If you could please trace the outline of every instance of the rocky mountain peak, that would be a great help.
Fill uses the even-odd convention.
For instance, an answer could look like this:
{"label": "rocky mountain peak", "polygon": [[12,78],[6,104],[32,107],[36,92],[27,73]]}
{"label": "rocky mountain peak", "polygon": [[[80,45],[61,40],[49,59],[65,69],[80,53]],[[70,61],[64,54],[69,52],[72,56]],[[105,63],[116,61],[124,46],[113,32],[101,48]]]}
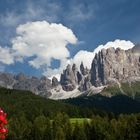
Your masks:
{"label": "rocky mountain peak", "polygon": [[27,79],[27,77],[23,74],[25,73],[20,72],[19,74],[15,75],[15,79],[19,81],[23,81]]}
{"label": "rocky mountain peak", "polygon": [[52,80],[52,87],[57,87],[59,84],[59,82],[57,78],[55,77],[53,77]]}
{"label": "rocky mountain peak", "polygon": [[132,49],[132,51],[139,59],[140,55],[140,44],[135,45]]}
{"label": "rocky mountain peak", "polygon": [[76,64],[73,64],[72,67],[72,71],[75,72],[78,70]]}
{"label": "rocky mountain peak", "polygon": [[83,62],[81,62],[80,67],[80,71],[82,75],[86,75],[90,72],[89,71],[87,67],[85,69]]}
{"label": "rocky mountain peak", "polygon": [[[104,86],[118,83],[134,81],[135,80],[140,79],[140,45],[137,45],[131,49],[127,50],[123,50],[119,48],[115,49],[113,48],[103,49],[96,54],[92,62],[91,68],[90,70],[86,68],[82,62],[80,66],[80,71],[77,67],[76,64],[70,65],[69,63],[66,68],[61,75],[60,80],[59,82],[56,77],[53,77],[52,80],[48,79],[47,77],[43,76],[40,78],[32,76],[33,77],[26,76],[22,73],[20,73],[14,76],[14,75],[6,73],[0,73],[0,86],[6,87],[7,88],[11,88],[23,90],[27,90],[31,91],[36,94],[38,94],[42,96],[49,97],[55,93],[55,95],[59,98],[63,93],[65,94],[69,94],[75,97],[77,95],[89,90],[93,91],[93,88],[97,94],[98,90],[99,91],[98,87],[103,87],[101,88],[102,90]],[[78,94],[75,95],[75,90]],[[51,96],[54,97],[56,96]],[[70,96],[65,96],[68,97]]]}
{"label": "rocky mountain peak", "polygon": [[66,68],[61,75],[60,80],[60,82],[62,86],[63,90],[68,91],[73,91],[71,90],[75,89],[76,85],[76,81],[75,80],[76,78],[73,70],[72,69],[71,65],[68,64]]}
{"label": "rocky mountain peak", "polygon": [[83,63],[81,63],[80,69],[82,70],[78,71],[78,69],[75,63],[74,65],[73,63],[72,68],[69,64],[67,67],[63,72],[63,74],[61,74],[61,78],[60,82],[62,86],[63,90],[67,91],[71,91],[75,89],[77,85],[79,87],[77,88],[81,91],[84,91],[90,88],[88,87],[91,87],[91,84],[89,78],[90,80],[88,73],[89,75],[89,71],[88,69],[84,67]]}
{"label": "rocky mountain peak", "polygon": [[[126,51],[119,48],[115,49],[114,48],[110,48],[105,50],[106,49],[101,50],[98,54],[96,54],[94,59],[93,60],[91,70],[91,83],[95,86],[99,86],[108,84],[110,81],[114,79],[120,81],[126,81],[132,77],[136,77],[140,76],[140,63],[139,61],[132,50]],[[140,53],[137,54],[140,56]]]}
{"label": "rocky mountain peak", "polygon": [[44,76],[40,78],[33,76],[32,77],[24,75],[23,73],[20,73],[16,75],[11,74],[7,73],[0,73],[0,86],[2,86],[8,88],[15,89],[24,90],[28,90],[36,94],[43,95],[48,97],[48,95],[50,95],[49,91],[52,87],[51,85],[51,81],[46,77],[44,77]]}

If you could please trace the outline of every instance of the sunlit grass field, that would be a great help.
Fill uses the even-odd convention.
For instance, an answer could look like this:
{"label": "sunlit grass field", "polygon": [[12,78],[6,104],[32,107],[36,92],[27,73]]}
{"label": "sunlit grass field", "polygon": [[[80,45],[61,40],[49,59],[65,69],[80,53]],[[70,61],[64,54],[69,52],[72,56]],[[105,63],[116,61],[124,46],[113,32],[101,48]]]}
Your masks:
{"label": "sunlit grass field", "polygon": [[85,121],[90,123],[91,119],[87,118],[70,118],[71,125],[72,124],[77,124],[75,123],[82,124],[85,122]]}

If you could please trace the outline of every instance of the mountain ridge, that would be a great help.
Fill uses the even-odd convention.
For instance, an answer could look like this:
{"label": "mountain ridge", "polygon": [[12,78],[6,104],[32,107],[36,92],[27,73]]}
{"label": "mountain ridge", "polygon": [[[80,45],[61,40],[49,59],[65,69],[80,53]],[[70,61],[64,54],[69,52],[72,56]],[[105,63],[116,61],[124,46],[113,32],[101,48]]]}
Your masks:
{"label": "mountain ridge", "polygon": [[91,69],[85,68],[82,62],[81,63],[79,70],[75,64],[71,65],[67,65],[66,69],[62,72],[60,79],[60,81],[58,81],[56,77],[53,77],[52,80],[51,80],[44,76],[38,78],[34,76],[30,77],[31,76],[26,76],[22,73],[16,74],[18,75],[14,75],[7,73],[0,73],[0,86],[13,89],[28,90],[38,95],[40,95],[49,98],[56,99],[60,99],[76,97],[81,96],[83,94],[91,95],[87,92],[92,92],[92,95],[100,93],[105,96],[107,96],[107,94],[103,94],[104,89],[108,87],[108,86],[112,86],[117,85],[122,94],[126,94],[127,95],[122,87],[122,83],[128,83],[129,86],[130,84],[135,82],[140,81],[140,45],[136,45],[131,49],[127,50],[123,50],[119,48],[115,49],[113,48],[103,49],[96,54],[93,60],[91,65]]}

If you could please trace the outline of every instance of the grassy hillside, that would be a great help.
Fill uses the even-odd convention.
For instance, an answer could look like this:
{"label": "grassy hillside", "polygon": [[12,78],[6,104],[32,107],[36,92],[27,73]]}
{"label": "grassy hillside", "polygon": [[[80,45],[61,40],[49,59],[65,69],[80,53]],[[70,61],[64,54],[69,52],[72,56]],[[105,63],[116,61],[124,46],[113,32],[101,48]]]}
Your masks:
{"label": "grassy hillside", "polygon": [[130,83],[122,83],[122,90],[129,96],[135,99],[140,101],[140,82],[132,82]]}
{"label": "grassy hillside", "polygon": [[111,96],[122,95],[120,94],[126,95],[132,98],[140,101],[140,82],[134,82],[128,83],[129,82],[125,83],[121,83],[121,87],[120,89],[118,85],[116,85],[110,86],[104,89],[101,93],[103,95],[107,96]]}
{"label": "grassy hillside", "polygon": [[109,96],[107,97],[112,96],[121,95],[122,93],[118,85],[113,85],[106,87],[101,93],[101,95],[105,96]]}
{"label": "grassy hillside", "polygon": [[[97,109],[95,111],[95,107],[105,109],[108,111],[114,110],[116,111],[120,110],[124,113],[128,111],[128,109],[134,112],[140,111],[140,104],[131,98],[127,97],[122,97],[116,96],[112,98],[108,98],[103,96],[84,97],[66,100],[64,104],[62,101],[55,101],[48,99],[43,98],[39,96],[35,95],[30,92],[26,91],[12,90],[0,88],[0,105],[8,115],[8,134],[6,140],[50,140],[62,139],[61,140],[65,139],[69,140],[74,139],[78,139],[82,140],[95,138],[98,139],[106,139],[111,140],[112,138],[121,139],[119,138],[128,139],[126,136],[131,134],[131,140],[136,138],[132,138],[132,136],[138,137],[139,127],[139,115],[128,115],[130,116],[120,115],[117,120],[112,116],[110,116]],[[94,117],[90,119],[86,119],[92,116]],[[103,114],[99,116],[94,114]],[[66,103],[76,104],[72,105]]]}
{"label": "grassy hillside", "polygon": [[42,97],[35,95],[30,92],[26,91],[13,90],[2,88],[0,88],[0,107],[4,109],[8,114],[9,117],[15,115],[17,115],[21,113],[24,113],[28,116],[26,117],[32,120],[37,116],[38,116],[42,114],[46,116],[53,116],[58,112],[65,112],[71,116],[80,116],[82,113],[82,109],[79,108],[75,106],[63,103],[59,101],[49,100],[51,99],[46,99]]}

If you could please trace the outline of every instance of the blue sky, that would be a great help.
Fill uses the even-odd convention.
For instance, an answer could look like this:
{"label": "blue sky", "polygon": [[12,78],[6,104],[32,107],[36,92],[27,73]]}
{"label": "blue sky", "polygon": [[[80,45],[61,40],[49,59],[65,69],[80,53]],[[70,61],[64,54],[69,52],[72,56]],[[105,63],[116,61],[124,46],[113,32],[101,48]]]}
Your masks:
{"label": "blue sky", "polygon": [[[61,24],[67,28],[71,30],[77,39],[77,43],[72,43],[70,38],[66,47],[70,53],[65,57],[69,57],[65,60],[71,59],[81,50],[85,50],[91,52],[97,47],[102,44],[106,44],[107,42],[116,40],[117,39],[129,41],[133,42],[135,44],[140,42],[140,30],[139,26],[140,22],[140,7],[139,9],[140,1],[138,0],[133,1],[131,0],[78,0],[72,0],[68,1],[64,0],[0,0],[0,45],[3,49],[4,47],[11,48],[13,44],[11,40],[12,40],[18,36],[16,32],[16,28],[29,22],[46,21],[51,24],[52,23]],[[29,65],[29,60],[37,55],[34,56],[26,57],[22,62],[13,60],[13,63],[5,64],[4,61],[0,61],[0,69],[4,71],[16,73],[23,72],[29,75],[40,75],[43,73],[47,73],[48,69],[52,70],[59,67],[60,60],[56,57],[51,56],[51,66],[42,66],[38,68],[34,67],[33,65]],[[53,73],[56,74],[57,70]],[[2,56],[4,54],[0,52]],[[0,58],[1,60],[6,58]],[[47,63],[44,65],[48,65]]]}

